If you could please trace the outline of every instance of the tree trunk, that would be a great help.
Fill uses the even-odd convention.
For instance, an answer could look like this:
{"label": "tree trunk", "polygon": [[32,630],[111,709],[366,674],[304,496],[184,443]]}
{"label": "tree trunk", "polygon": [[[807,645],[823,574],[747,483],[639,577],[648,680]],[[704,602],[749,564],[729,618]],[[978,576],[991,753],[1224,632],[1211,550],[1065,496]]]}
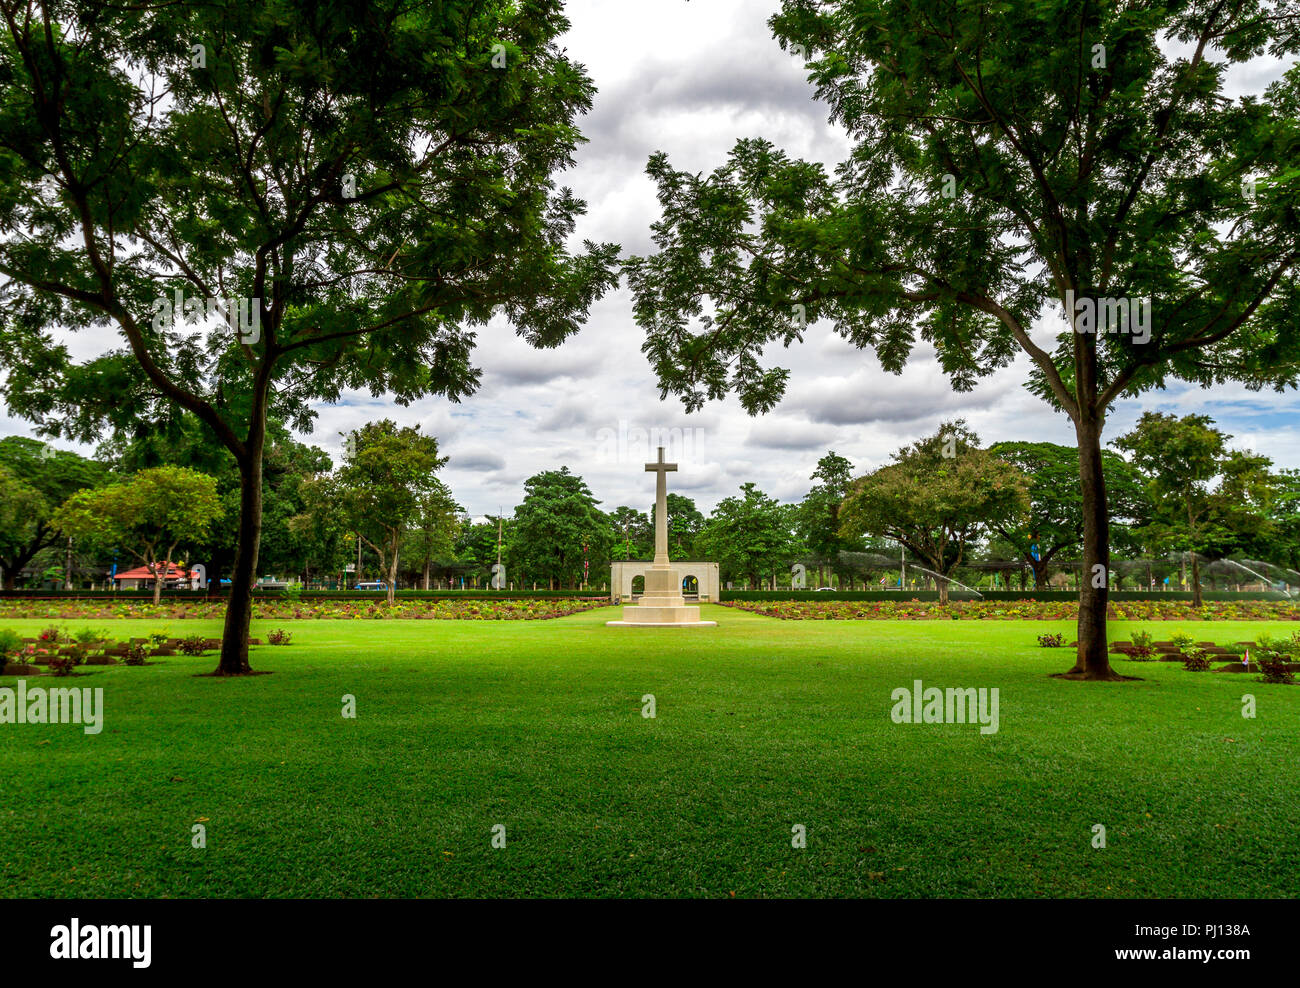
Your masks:
{"label": "tree trunk", "polygon": [[[1078,648],[1076,664],[1066,675],[1071,678],[1107,681],[1124,679],[1112,670],[1108,659],[1107,614],[1109,586],[1109,518],[1100,442],[1101,422],[1095,417],[1081,419],[1076,426],[1080,472],[1084,536],[1082,577],[1079,581]],[[1094,579],[1094,574],[1102,574],[1103,579]]]}
{"label": "tree trunk", "polygon": [[1192,603],[1192,608],[1197,610],[1201,609],[1203,605],[1199,563],[1199,557],[1193,552],[1191,555],[1191,566],[1192,592],[1193,596]]}
{"label": "tree trunk", "polygon": [[238,540],[223,633],[222,651],[215,675],[227,676],[247,674],[251,671],[248,660],[249,637],[262,522],[262,438],[258,437],[255,447],[250,444],[248,456],[240,465],[241,489]]}
{"label": "tree trunk", "polygon": [[1047,564],[1040,559],[1035,561],[1031,558],[1030,563],[1034,576],[1034,580],[1035,592],[1040,591],[1048,588],[1047,571]]}
{"label": "tree trunk", "polygon": [[9,569],[4,571],[3,584],[3,590],[10,591],[16,590],[16,580],[17,570]]}
{"label": "tree trunk", "polygon": [[214,547],[210,557],[210,570],[208,574],[209,580],[206,595],[210,598],[216,598],[221,596],[221,578],[227,559],[227,555],[224,549]]}
{"label": "tree trunk", "polygon": [[163,578],[160,574],[156,565],[152,565],[150,568],[154,578],[153,584],[153,604],[156,606],[160,604]]}
{"label": "tree trunk", "polygon": [[949,583],[947,579],[943,577],[936,577],[936,584],[939,596],[939,605],[946,606],[949,602]]}
{"label": "tree trunk", "polygon": [[390,607],[395,603],[395,594],[396,580],[399,562],[398,557],[399,547],[397,537],[394,537],[392,547],[391,560],[388,571],[387,588],[387,602]]}

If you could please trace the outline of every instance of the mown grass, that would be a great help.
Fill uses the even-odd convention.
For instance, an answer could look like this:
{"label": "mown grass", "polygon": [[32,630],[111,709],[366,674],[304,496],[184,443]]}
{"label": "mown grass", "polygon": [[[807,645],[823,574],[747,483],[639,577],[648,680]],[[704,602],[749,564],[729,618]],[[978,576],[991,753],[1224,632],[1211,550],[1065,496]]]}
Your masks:
{"label": "mown grass", "polygon": [[[106,727],[95,737],[72,725],[0,725],[0,892],[7,896],[1295,896],[1300,888],[1295,766],[1300,755],[1300,688],[1264,685],[1248,674],[1188,673],[1175,663],[1115,663],[1142,682],[1092,685],[1049,678],[1070,665],[1069,651],[1037,648],[1040,631],[1072,631],[1068,622],[786,622],[709,606],[716,630],[654,631],[603,627],[618,611],[605,609],[548,622],[295,621],[291,647],[255,649],[252,665],[274,674],[238,680],[199,678],[216,659],[175,657],[144,668],[99,667],[72,681],[41,678],[28,684],[104,687]],[[988,736],[971,725],[894,725],[890,693],[916,679],[933,686],[998,687],[1001,730]],[[1230,643],[1295,625],[1220,622],[1147,625],[1161,638],[1180,626],[1201,639]],[[65,621],[129,634],[217,634],[216,622]],[[207,849],[191,847],[191,826],[207,826]],[[807,849],[791,848],[793,825],[807,827]],[[357,719],[341,717],[343,694],[356,696]],[[1258,717],[1241,717],[1245,693],[1256,696]],[[1092,847],[1094,824],[1106,826],[1107,848]],[[505,825],[506,848],[490,846],[495,824]],[[641,717],[646,693],[656,698],[657,718]],[[51,621],[12,622],[28,636]]]}

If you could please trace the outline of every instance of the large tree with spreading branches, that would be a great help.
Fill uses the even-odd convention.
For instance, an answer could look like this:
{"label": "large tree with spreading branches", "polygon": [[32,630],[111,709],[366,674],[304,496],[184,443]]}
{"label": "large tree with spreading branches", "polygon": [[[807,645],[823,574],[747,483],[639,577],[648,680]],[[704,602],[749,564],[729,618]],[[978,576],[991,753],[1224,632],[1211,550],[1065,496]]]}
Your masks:
{"label": "large tree with spreading branches", "polygon": [[[196,416],[234,457],[240,474],[238,542],[218,673],[248,673],[248,630],[258,557],[268,416],[307,430],[313,403],[338,401],[349,388],[391,394],[400,404],[434,394],[457,400],[477,387],[472,327],[502,315],[534,346],[555,346],[577,330],[593,302],[617,280],[615,245],[569,245],[584,204],[552,181],[581,140],[575,119],[590,107],[594,86],[555,42],[568,26],[559,0],[355,0],[323,5],[310,0],[180,2],[148,6],[0,0],[0,359],[7,372],[1,395],[12,410],[36,421],[44,432],[88,438],[171,403]],[[56,329],[97,333],[99,354],[67,346]]]}
{"label": "large tree with spreading branches", "polygon": [[[1252,387],[1295,385],[1300,364],[1300,68],[1293,68],[1261,94],[1233,98],[1224,89],[1231,68],[1259,55],[1293,56],[1300,47],[1300,10],[1292,0],[1168,0],[1140,4],[1051,0],[998,4],[968,0],[787,0],[769,23],[781,45],[806,63],[816,92],[854,147],[831,175],[818,163],[795,160],[761,138],[739,141],[726,163],[708,175],[674,169],[663,152],[649,162],[663,212],[653,231],[657,253],[628,263],[636,314],[663,391],[681,395],[689,409],[734,390],[751,414],[773,409],[784,393],[788,373],[762,364],[765,347],[799,342],[818,319],[898,373],[920,343],[932,349],[954,387],[964,390],[1023,353],[1032,367],[1030,386],[1071,419],[1077,439],[1086,573],[1108,573],[1110,537],[1101,440],[1107,413],[1116,401],[1177,380],[1206,385],[1237,379]],[[1113,680],[1105,634],[1109,579],[1082,582],[1074,679]]]}

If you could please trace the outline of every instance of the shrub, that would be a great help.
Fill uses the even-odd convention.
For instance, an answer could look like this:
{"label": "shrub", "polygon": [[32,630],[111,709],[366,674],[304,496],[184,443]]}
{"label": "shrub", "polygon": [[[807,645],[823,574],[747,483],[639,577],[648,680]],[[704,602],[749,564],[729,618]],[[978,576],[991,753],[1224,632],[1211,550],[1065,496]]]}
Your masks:
{"label": "shrub", "polygon": [[21,636],[11,628],[2,628],[0,632],[0,667],[7,657],[16,657],[22,650],[24,644]]}
{"label": "shrub", "polygon": [[1169,636],[1170,641],[1179,647],[1180,651],[1193,644],[1196,641],[1192,635],[1180,629]]}
{"label": "shrub", "polygon": [[1208,655],[1203,649],[1196,649],[1189,652],[1184,652],[1182,658],[1185,669],[1189,671],[1207,671],[1210,667],[1210,663]]}
{"label": "shrub", "polygon": [[74,633],[73,637],[78,644],[85,645],[92,645],[107,641],[109,636],[108,632],[100,629],[94,629],[86,628],[78,630]]}
{"label": "shrub", "polygon": [[1038,643],[1041,647],[1048,648],[1058,648],[1064,646],[1064,636],[1058,633],[1056,634],[1042,634],[1038,635]]}
{"label": "shrub", "polygon": [[40,641],[49,644],[57,644],[61,641],[65,640],[65,634],[56,626],[50,626],[39,633],[38,637]]}
{"label": "shrub", "polygon": [[291,642],[292,634],[286,630],[282,629],[275,629],[268,634],[267,640],[270,645],[289,645]]}
{"label": "shrub", "polygon": [[147,636],[150,643],[155,647],[159,647],[166,643],[170,638],[170,633],[165,632],[153,632]]}
{"label": "shrub", "polygon": [[124,663],[129,666],[141,666],[145,664],[147,653],[145,646],[141,643],[128,643],[125,647]]}
{"label": "shrub", "polygon": [[1274,652],[1261,652],[1254,658],[1262,674],[1259,681],[1264,683],[1285,684],[1295,684],[1296,680],[1294,673],[1288,669],[1288,656]]}
{"label": "shrub", "polygon": [[188,656],[195,656],[203,654],[207,649],[207,640],[202,636],[192,636],[180,640],[178,647],[181,653]]}
{"label": "shrub", "polygon": [[1149,632],[1139,628],[1131,634],[1131,643],[1126,646],[1121,646],[1117,650],[1134,661],[1150,661],[1155,651],[1153,647],[1153,635]]}

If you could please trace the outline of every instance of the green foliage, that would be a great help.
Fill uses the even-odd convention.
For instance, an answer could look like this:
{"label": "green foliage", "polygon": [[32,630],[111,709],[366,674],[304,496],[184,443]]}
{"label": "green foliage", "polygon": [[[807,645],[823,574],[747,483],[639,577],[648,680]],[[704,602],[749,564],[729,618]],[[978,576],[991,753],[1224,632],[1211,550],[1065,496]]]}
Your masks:
{"label": "green foliage", "polygon": [[1128,452],[1144,477],[1150,508],[1134,532],[1156,553],[1179,551],[1193,553],[1192,591],[1199,595],[1199,555],[1224,556],[1248,544],[1266,541],[1272,532],[1271,507],[1275,492],[1267,458],[1226,448],[1229,437],[1213,426],[1208,415],[1176,416],[1145,411],[1132,431],[1114,441],[1114,445]]}
{"label": "green foliage", "polygon": [[[1043,587],[1052,561],[1060,554],[1068,558],[1082,546],[1084,531],[1083,498],[1079,484],[1078,448],[1043,442],[1001,442],[991,445],[989,452],[1022,473],[1028,480],[1029,511],[1016,525],[998,521],[991,526],[1036,573],[1036,586]],[[1102,454],[1113,537],[1123,538],[1129,521],[1137,517],[1144,505],[1142,486],[1136,471],[1120,455],[1104,450]],[[1036,546],[1038,558],[1033,557]]]}
{"label": "green foliage", "polygon": [[[668,539],[670,556],[679,559],[688,558],[696,554],[695,542],[705,523],[705,517],[697,508],[695,502],[692,498],[669,491],[666,497],[668,521]],[[650,534],[649,540],[651,555],[653,551],[653,532],[655,516],[655,505],[651,504],[649,520]]]}
{"label": "green foliage", "polygon": [[[108,549],[121,548],[131,552],[156,575],[165,574],[165,563],[177,563],[176,549],[204,541],[212,525],[223,516],[214,478],[189,468],[166,466],[147,469],[128,478],[97,488],[78,491],[58,508],[50,523],[63,533]],[[162,579],[155,579],[155,600],[159,599]]]}
{"label": "green foliage", "polygon": [[581,477],[571,474],[566,466],[557,471],[543,471],[525,481],[523,502],[515,508],[510,558],[512,578],[521,582],[526,579],[543,580],[554,586],[578,586],[583,580],[583,559],[591,566],[600,567],[608,560],[615,537],[607,516],[598,507],[598,503]]}
{"label": "green foliage", "polygon": [[852,465],[850,461],[831,450],[819,460],[810,478],[818,482],[811,489],[799,506],[797,517],[797,531],[813,560],[830,564],[832,571],[843,573],[846,569],[841,562],[845,553],[864,549],[862,537],[846,538],[841,531],[840,516],[841,506],[849,492],[852,479]]}
{"label": "green foliage", "polygon": [[1259,679],[1260,682],[1274,684],[1296,684],[1296,678],[1294,673],[1289,667],[1292,660],[1292,656],[1276,653],[1263,653],[1254,657],[1257,664],[1262,674]]}
{"label": "green foliage", "polygon": [[[609,516],[610,525],[615,535],[611,550],[613,557],[620,560],[642,560],[651,558],[654,553],[654,531],[650,516],[629,506],[619,506]],[[671,503],[669,509],[669,519],[673,516]]]}
{"label": "green foliage", "polygon": [[[891,538],[921,558],[935,572],[946,578],[964,560],[969,546],[989,524],[1017,524],[1028,509],[1027,479],[1018,471],[978,446],[978,437],[961,420],[941,425],[937,433],[895,453],[894,462],[856,480],[840,512],[842,531],[847,535],[866,533]],[[947,592],[947,580],[940,580],[941,600]]]}
{"label": "green foliage", "polygon": [[307,517],[296,522],[301,530],[319,532],[323,538],[338,538],[342,528],[363,541],[379,558],[389,602],[393,603],[402,546],[413,526],[421,528],[428,540],[423,546],[430,554],[437,545],[449,544],[458,508],[445,485],[434,475],[447,461],[439,455],[437,438],[423,435],[418,427],[400,427],[388,419],[363,426],[348,436],[343,463],[334,475],[316,478],[302,487]]}
{"label": "green foliage", "polygon": [[24,644],[22,636],[11,628],[0,628],[0,667],[9,658],[16,656],[21,652]]}
{"label": "green foliage", "polygon": [[44,549],[54,546],[60,541],[60,534],[49,522],[56,507],[75,491],[98,484],[106,474],[103,466],[73,453],[55,448],[39,441],[10,435],[0,440],[0,570],[6,588],[12,588],[19,572]]}
{"label": "green foliage", "polygon": [[722,499],[708,518],[696,540],[700,556],[718,562],[722,580],[742,578],[756,589],[774,572],[787,570],[795,550],[793,510],[760,491],[753,482],[741,485],[741,495]]}
{"label": "green foliage", "polygon": [[[1071,419],[1081,451],[1079,481],[1089,528],[1082,559],[1089,568],[1110,561],[1100,444],[1106,413],[1115,403],[1177,380],[1208,386],[1235,379],[1251,389],[1300,383],[1300,124],[1300,65],[1260,96],[1230,97],[1224,88],[1234,69],[1265,52],[1281,58],[1300,49],[1291,0],[1225,4],[975,4],[960,0],[784,0],[769,24],[780,46],[804,58],[814,90],[853,145],[835,170],[793,158],[762,138],[742,139],[712,173],[676,169],[660,151],[646,165],[660,202],[652,255],[630,258],[625,267],[646,352],[664,394],[675,394],[689,411],[734,392],[751,415],[772,410],[786,393],[789,371],[766,363],[822,322],[891,372],[900,373],[916,347],[932,348],[955,390],[964,391],[1024,354],[1032,367],[1028,387]],[[1105,678],[1105,588],[1086,588],[1079,636],[1090,676]],[[1096,304],[1125,299],[1138,316],[1150,300],[1146,331],[1098,332],[1078,319],[1079,303]],[[1040,318],[1060,329],[1045,346],[1030,332]]]}
{"label": "green foliage", "polygon": [[417,561],[427,578],[436,560],[450,560],[454,558],[454,546],[461,527],[460,516],[465,509],[454,500],[448,486],[436,480],[418,497],[414,515],[406,532],[401,552],[403,558]]}
{"label": "green foliage", "polygon": [[199,634],[181,639],[178,644],[178,649],[181,654],[188,656],[195,656],[204,654],[207,649],[207,639]]}
{"label": "green foliage", "polygon": [[[319,403],[336,403],[349,388],[391,394],[402,405],[434,394],[457,400],[477,389],[480,374],[471,362],[477,327],[503,315],[531,345],[554,347],[577,331],[595,301],[617,282],[617,245],[590,243],[570,249],[585,203],[554,182],[582,140],[576,119],[591,107],[595,87],[557,42],[570,26],[558,0],[517,3],[438,3],[383,0],[363,6],[232,0],[216,4],[179,3],[141,12],[79,3],[40,7],[10,21],[0,38],[0,228],[23,233],[0,241],[0,362],[7,371],[0,394],[9,409],[50,431],[91,441],[181,408],[194,415],[238,463],[247,541],[261,524],[258,499],[268,418],[306,431]],[[221,659],[226,672],[245,672],[246,590],[254,580],[258,545],[243,544],[233,574],[238,605]],[[82,361],[50,331],[55,326],[117,339]],[[247,317],[242,325],[175,306],[177,291],[211,315],[231,299]],[[191,64],[193,39],[202,39],[204,65]]]}

